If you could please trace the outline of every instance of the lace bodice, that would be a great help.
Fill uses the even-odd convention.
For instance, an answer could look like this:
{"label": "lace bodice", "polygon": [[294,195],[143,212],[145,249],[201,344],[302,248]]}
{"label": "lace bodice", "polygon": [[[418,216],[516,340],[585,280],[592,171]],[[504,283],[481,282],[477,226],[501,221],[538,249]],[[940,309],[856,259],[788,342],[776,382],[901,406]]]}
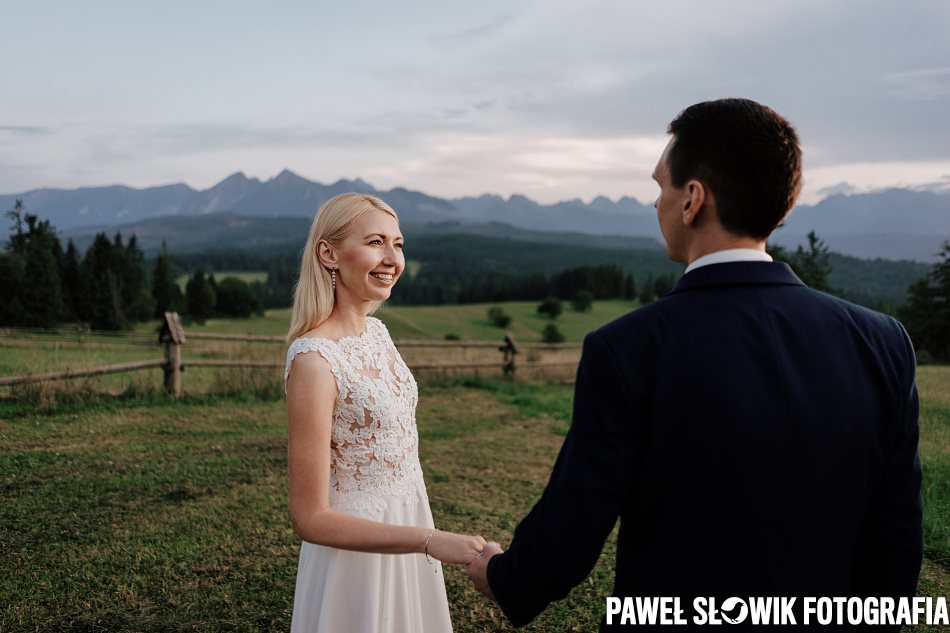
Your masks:
{"label": "lace bodice", "polygon": [[336,341],[311,337],[298,337],[289,346],[284,373],[285,389],[293,361],[297,354],[318,351],[328,362],[338,390],[331,435],[330,499],[334,509],[360,515],[384,509],[389,497],[400,497],[404,503],[416,503],[420,487],[424,488],[418,457],[418,436],[415,420],[418,391],[414,378],[395,347],[384,324],[376,318],[366,317],[366,329],[362,335],[342,338]]}

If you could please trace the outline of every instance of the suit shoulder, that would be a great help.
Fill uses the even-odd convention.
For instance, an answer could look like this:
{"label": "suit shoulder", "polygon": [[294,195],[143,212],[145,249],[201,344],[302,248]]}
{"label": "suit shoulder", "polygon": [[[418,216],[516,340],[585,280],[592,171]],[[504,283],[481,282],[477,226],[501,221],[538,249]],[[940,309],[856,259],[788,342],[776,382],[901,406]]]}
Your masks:
{"label": "suit shoulder", "polygon": [[619,338],[626,339],[633,335],[643,335],[654,330],[657,324],[664,319],[664,314],[672,305],[674,297],[669,295],[647,305],[642,306],[620,316],[597,329],[593,333],[605,339],[608,343]]}
{"label": "suit shoulder", "polygon": [[875,328],[882,331],[903,336],[906,332],[903,326],[895,317],[823,292],[809,289],[810,294],[833,309],[837,310],[846,315],[857,324],[870,328]]}

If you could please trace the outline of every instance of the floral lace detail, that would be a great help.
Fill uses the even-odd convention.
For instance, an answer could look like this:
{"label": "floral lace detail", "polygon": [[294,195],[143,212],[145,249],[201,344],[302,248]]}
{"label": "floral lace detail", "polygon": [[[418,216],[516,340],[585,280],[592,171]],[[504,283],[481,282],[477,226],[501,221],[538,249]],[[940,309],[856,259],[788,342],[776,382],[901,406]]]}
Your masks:
{"label": "floral lace detail", "polygon": [[326,359],[335,378],[338,392],[331,435],[330,502],[333,509],[361,516],[370,516],[386,509],[389,497],[397,497],[405,504],[415,504],[425,489],[418,453],[418,436],[415,420],[418,391],[414,378],[395,347],[384,324],[376,318],[368,317],[365,332],[358,336],[345,337],[335,341],[321,338],[303,337],[294,340],[288,348],[284,377],[285,388],[293,360],[297,354],[317,351]]}

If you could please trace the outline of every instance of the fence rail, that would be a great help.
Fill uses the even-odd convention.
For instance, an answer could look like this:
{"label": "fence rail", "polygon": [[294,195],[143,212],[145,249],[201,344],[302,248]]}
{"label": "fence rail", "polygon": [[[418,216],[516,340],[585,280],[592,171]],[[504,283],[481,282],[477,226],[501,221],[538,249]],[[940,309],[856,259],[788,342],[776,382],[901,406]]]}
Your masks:
{"label": "fence rail", "polygon": [[[414,371],[466,371],[497,370],[507,377],[513,377],[518,370],[542,371],[569,368],[577,364],[581,344],[516,343],[514,336],[508,332],[502,342],[478,340],[396,340],[396,347],[410,358],[405,362]],[[285,362],[249,359],[182,358],[182,350],[187,338],[207,342],[286,343],[285,337],[260,335],[213,333],[184,331],[178,313],[167,312],[157,342],[165,347],[165,358],[112,364],[95,367],[4,377],[0,378],[0,387],[136,371],[153,368],[162,368],[164,375],[164,391],[175,398],[182,396],[182,372],[189,368],[283,368]],[[42,334],[44,341],[77,343],[81,345],[85,342],[141,344],[156,345],[155,338],[147,339],[140,334],[128,335],[103,334],[82,329],[3,328],[0,332],[5,340],[36,340],[36,335]],[[487,360],[490,353],[500,353],[501,359]]]}

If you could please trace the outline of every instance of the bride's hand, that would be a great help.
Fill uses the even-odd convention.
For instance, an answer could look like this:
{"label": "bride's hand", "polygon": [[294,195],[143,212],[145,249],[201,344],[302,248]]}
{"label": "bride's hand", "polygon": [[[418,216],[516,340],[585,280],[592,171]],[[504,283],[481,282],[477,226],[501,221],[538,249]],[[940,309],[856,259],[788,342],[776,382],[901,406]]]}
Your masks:
{"label": "bride's hand", "polygon": [[486,540],[480,536],[465,535],[435,530],[429,540],[428,547],[428,555],[432,558],[437,559],[444,563],[467,565],[474,561],[480,555],[486,544]]}

